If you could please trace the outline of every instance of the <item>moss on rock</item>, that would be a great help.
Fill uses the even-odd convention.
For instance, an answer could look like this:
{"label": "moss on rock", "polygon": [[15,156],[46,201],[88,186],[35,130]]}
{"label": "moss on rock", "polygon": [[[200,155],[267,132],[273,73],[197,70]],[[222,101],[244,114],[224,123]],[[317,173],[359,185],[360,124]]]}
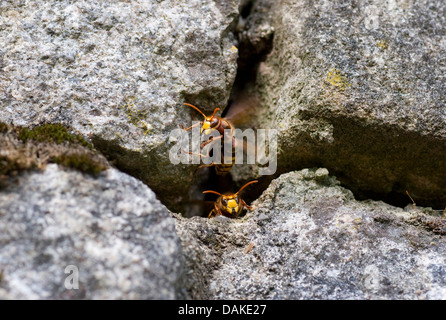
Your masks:
{"label": "moss on rock", "polygon": [[53,158],[52,162],[56,163],[65,167],[70,168],[89,174],[93,176],[97,176],[100,172],[104,171],[107,167],[103,162],[96,158],[84,153],[69,153],[65,154],[62,154]]}
{"label": "moss on rock", "polygon": [[86,140],[81,136],[70,133],[68,128],[61,124],[45,124],[37,126],[31,129],[28,128],[0,123],[0,187],[7,187],[11,178],[22,172],[28,170],[44,169],[47,163],[56,163],[64,167],[77,170],[90,175],[96,176],[102,171],[108,168],[108,162],[100,153],[93,149],[93,145]]}
{"label": "moss on rock", "polygon": [[20,128],[19,131],[18,138],[24,142],[30,140],[34,140],[40,142],[49,142],[59,144],[61,144],[65,142],[78,144],[87,147],[91,149],[93,148],[92,144],[85,140],[82,136],[78,135],[71,134],[68,130],[68,128],[61,124],[45,124],[34,127],[33,129],[24,128]]}

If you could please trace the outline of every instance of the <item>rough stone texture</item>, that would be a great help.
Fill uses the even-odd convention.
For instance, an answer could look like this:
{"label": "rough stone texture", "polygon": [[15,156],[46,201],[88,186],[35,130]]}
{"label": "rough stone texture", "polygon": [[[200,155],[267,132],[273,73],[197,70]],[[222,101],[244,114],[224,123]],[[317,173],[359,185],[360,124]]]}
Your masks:
{"label": "rough stone texture", "polygon": [[[0,298],[5,299],[176,299],[185,297],[182,280],[183,263],[180,242],[175,230],[174,222],[166,208],[155,198],[155,194],[144,183],[114,169],[107,169],[97,180],[76,171],[66,171],[51,163],[44,172],[24,173],[19,179],[17,185],[11,185],[0,193],[0,269],[3,273],[0,289]],[[77,266],[79,273],[79,290],[65,289],[65,280],[72,272],[64,273],[66,267],[71,265]]]}
{"label": "rough stone texture", "polygon": [[73,169],[95,176],[104,170],[110,167],[108,161],[80,136],[70,135],[68,129],[59,125],[48,125],[41,127],[37,127],[32,131],[27,130],[29,129],[0,124],[0,191],[4,187],[14,182],[14,177],[27,170],[43,170],[48,163],[56,163],[65,167]]}
{"label": "rough stone texture", "polygon": [[[275,180],[255,203],[255,211],[238,220],[175,217],[183,251],[168,210],[156,200],[147,183],[171,210],[182,213],[189,193],[201,194],[206,184],[203,172],[193,182],[191,172],[196,166],[171,165],[167,152],[173,144],[169,132],[201,116],[181,103],[189,102],[208,112],[227,103],[236,72],[237,43],[244,47],[239,69],[249,74],[239,76],[234,96],[251,93],[259,98],[263,109],[256,109],[245,126],[279,129],[279,173],[304,167],[325,166],[360,197],[377,197],[394,203],[409,200],[404,191],[408,189],[417,203],[445,207],[446,150],[445,139],[446,4],[440,1],[380,0],[373,3],[362,1],[255,0],[250,11],[250,0],[164,1],[4,1],[0,2],[0,132],[4,122],[27,127],[45,123],[62,123],[91,141],[118,168],[140,179],[143,183],[112,168],[100,174],[97,179],[50,164],[44,172],[20,173],[0,196],[0,298],[169,299],[188,297],[206,299],[446,299],[445,219],[422,207],[396,208],[382,202],[359,202],[323,169],[291,172]],[[2,143],[0,166],[8,165],[7,173],[33,168],[52,155],[43,146],[18,144],[7,137]],[[241,166],[226,181],[213,178],[206,181],[223,190],[223,181],[230,187],[250,181],[257,167]],[[80,267],[80,290],[67,290],[64,285],[68,264]],[[266,177],[245,191],[245,199],[254,199],[273,177]],[[184,257],[187,263],[187,274],[183,274]],[[265,61],[257,65],[272,48]]]}
{"label": "rough stone texture", "polygon": [[[301,171],[286,173],[275,179],[259,199],[253,202],[254,210],[240,219],[217,218],[209,219],[197,217],[187,219],[177,216],[176,226],[181,239],[188,267],[187,276],[187,287],[192,298],[207,299],[446,299],[446,221],[427,208],[408,206],[404,209],[393,207],[380,201],[356,201],[350,191],[340,186],[338,181],[324,169],[305,169]],[[252,247],[247,253],[251,242]]]}
{"label": "rough stone texture", "polygon": [[191,114],[198,120],[196,112],[182,105],[183,101],[192,103],[208,111],[216,106],[225,107],[236,72],[237,48],[233,47],[236,43],[232,31],[237,20],[239,1],[203,0],[135,1],[27,1],[5,0],[0,3],[0,121],[25,126],[47,123],[61,123],[69,125],[86,137],[90,134],[96,147],[113,159],[118,167],[150,185],[165,202],[175,207],[186,192],[193,166],[174,166],[169,162],[168,151],[173,144],[168,139],[171,130],[190,123]]}
{"label": "rough stone texture", "polygon": [[326,167],[359,196],[378,198],[395,203],[408,200],[404,190],[409,190],[418,204],[443,208],[446,203],[446,88],[446,3],[442,1],[383,0],[375,1],[286,0],[275,2],[258,0],[246,22],[247,29],[241,34],[246,42],[255,42],[262,34],[274,31],[273,49],[258,69],[254,91],[261,100],[262,110],[257,112],[258,127],[279,129],[279,172],[315,166]]}

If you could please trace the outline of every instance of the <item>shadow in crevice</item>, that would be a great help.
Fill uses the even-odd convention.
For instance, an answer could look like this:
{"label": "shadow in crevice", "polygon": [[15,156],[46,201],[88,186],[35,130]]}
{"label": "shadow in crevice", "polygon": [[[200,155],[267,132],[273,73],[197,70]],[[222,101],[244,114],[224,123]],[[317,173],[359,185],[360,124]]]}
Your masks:
{"label": "shadow in crevice", "polygon": [[246,2],[240,9],[239,25],[234,29],[234,35],[238,41],[237,73],[231,92],[230,98],[227,106],[221,115],[225,117],[231,106],[241,97],[252,94],[256,81],[256,77],[260,63],[265,60],[268,54],[272,51],[274,34],[272,33],[266,35],[262,38],[256,38],[255,44],[247,34],[249,34],[246,29],[246,24],[249,19],[252,11],[254,0]]}
{"label": "shadow in crevice", "polygon": [[[265,60],[267,55],[271,52],[273,45],[273,34],[269,34],[264,38],[260,39],[256,39],[256,43],[252,43],[245,31],[246,23],[250,18],[252,12],[254,0],[244,2],[240,9],[239,23],[233,30],[234,35],[238,42],[237,74],[235,79],[233,85],[228,103],[221,115],[223,118],[229,116],[231,121],[236,128],[254,128],[256,124],[251,121],[255,117],[250,117],[250,112],[254,112],[258,106],[252,108],[247,104],[253,104],[255,101],[248,101],[252,94],[256,81],[256,77],[260,63]],[[212,208],[214,201],[219,197],[214,194],[202,194],[202,191],[209,190],[213,190],[223,194],[236,192],[241,186],[239,182],[235,183],[232,176],[232,169],[227,175],[220,175],[216,174],[215,169],[213,167],[200,169],[191,192],[191,199],[197,199],[190,204],[196,209],[189,212],[189,216],[199,215],[200,216],[207,216]],[[244,200],[249,204],[259,196],[268,186],[271,181],[275,176],[265,176],[258,179],[260,183],[254,184],[249,186],[249,190],[244,190],[242,195]],[[231,117],[231,112],[234,113],[234,108],[245,108],[251,110],[236,111],[237,117]]]}

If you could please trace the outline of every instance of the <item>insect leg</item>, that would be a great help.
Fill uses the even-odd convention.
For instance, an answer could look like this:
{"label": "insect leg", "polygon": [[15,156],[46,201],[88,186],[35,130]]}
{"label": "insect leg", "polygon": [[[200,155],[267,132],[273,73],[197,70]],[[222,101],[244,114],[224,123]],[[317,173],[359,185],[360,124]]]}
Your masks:
{"label": "insect leg", "polygon": [[180,150],[184,153],[187,153],[193,155],[197,155],[201,157],[209,157],[211,156],[205,155],[204,155],[200,153],[189,152],[182,149]]}
{"label": "insect leg", "polygon": [[208,217],[208,219],[212,217],[211,216],[215,213],[215,209],[212,209],[209,214]]}
{"label": "insect leg", "polygon": [[202,148],[209,144],[210,143],[214,142],[218,140],[222,139],[222,134],[221,136],[214,138],[209,139],[209,140],[204,142],[201,144],[201,148]]}
{"label": "insect leg", "polygon": [[242,198],[241,200],[241,204],[246,208],[249,210],[251,210],[254,208],[252,206],[248,206],[244,200]]}
{"label": "insect leg", "polygon": [[185,129],[182,127],[183,130],[187,131],[199,125],[202,125],[203,123],[201,120],[200,122],[193,125],[186,129]]}
{"label": "insect leg", "polygon": [[198,170],[198,169],[206,167],[216,166],[215,165],[214,163],[210,163],[212,164],[202,165],[198,167],[194,170],[194,175]]}
{"label": "insect leg", "polygon": [[214,205],[214,209],[216,212],[216,216],[218,216],[222,215],[222,213],[220,209],[217,204],[217,202],[215,202]]}
{"label": "insect leg", "polygon": [[213,215],[216,216],[222,215],[222,213],[218,207],[217,203],[215,201],[214,206],[214,207],[210,212],[208,216],[208,218],[211,218]]}

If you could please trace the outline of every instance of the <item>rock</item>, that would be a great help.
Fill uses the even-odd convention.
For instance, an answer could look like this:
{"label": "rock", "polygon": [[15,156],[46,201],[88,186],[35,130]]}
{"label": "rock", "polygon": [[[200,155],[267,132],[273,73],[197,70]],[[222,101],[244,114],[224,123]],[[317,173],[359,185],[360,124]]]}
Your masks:
{"label": "rock", "polygon": [[145,184],[115,169],[107,169],[96,179],[77,171],[61,169],[57,164],[48,164],[44,172],[35,171],[24,173],[18,177],[18,183],[10,185],[0,193],[0,271],[3,275],[0,285],[0,298],[5,299],[180,299],[185,297],[182,280],[183,263],[180,242],[175,230],[174,222],[166,208],[156,199],[155,195]]}
{"label": "rock", "polygon": [[289,172],[274,180],[258,200],[252,203],[255,209],[240,219],[217,218],[209,219],[198,217],[187,219],[177,216],[176,226],[181,239],[187,265],[187,288],[192,298],[199,299],[411,299],[445,299],[446,241],[446,221],[428,208],[408,206],[404,209],[392,206],[380,201],[356,201],[350,191],[340,186],[336,178],[329,176],[326,168]]}
{"label": "rock", "polygon": [[[446,114],[445,110],[446,86],[444,75],[446,71],[446,26],[444,13],[446,5],[444,1],[380,0],[372,4],[350,0],[338,2],[328,0],[306,1],[302,0],[282,1],[273,5],[271,1],[260,0],[255,2],[245,24],[247,29],[241,33],[244,43],[261,43],[260,39],[273,37],[272,50],[258,67],[252,92],[261,100],[261,109],[256,112],[257,127],[278,129],[278,173],[315,166],[325,166],[360,198],[377,198],[399,205],[410,203],[404,191],[409,191],[417,203],[443,209],[446,203]],[[242,174],[238,180],[247,180]]]}
{"label": "rock", "polygon": [[94,177],[111,166],[108,161],[81,136],[70,134],[69,129],[59,124],[47,124],[35,127],[31,130],[25,127],[20,127],[8,125],[0,122],[0,189],[14,182],[14,178],[24,171],[35,170],[43,170],[48,163],[56,163],[64,167],[78,170],[78,171],[89,174]]}
{"label": "rock", "polygon": [[239,15],[239,1],[135,1],[129,2],[103,1],[96,3],[85,1],[26,1],[7,1],[0,4],[0,67],[2,75],[0,79],[1,122],[30,127],[41,123],[61,123],[71,127],[80,134],[91,138],[96,148],[103,152],[120,168],[148,184],[169,207],[178,209],[183,197],[187,197],[193,166],[176,166],[169,162],[169,151],[173,143],[168,141],[170,132],[181,125],[190,126],[191,116],[200,120],[195,111],[182,105],[183,101],[195,104],[207,112],[217,106],[225,108],[236,73],[237,47],[232,31]]}

